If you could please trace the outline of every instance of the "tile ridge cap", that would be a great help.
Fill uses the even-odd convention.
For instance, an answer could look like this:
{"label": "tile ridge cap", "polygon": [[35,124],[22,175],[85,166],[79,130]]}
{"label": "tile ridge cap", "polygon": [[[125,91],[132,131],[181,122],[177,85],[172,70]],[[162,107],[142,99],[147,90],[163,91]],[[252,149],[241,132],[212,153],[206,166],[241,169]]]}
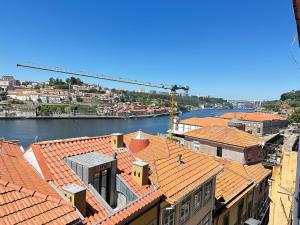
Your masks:
{"label": "tile ridge cap", "polygon": [[62,143],[76,141],[89,140],[101,138],[107,138],[112,136],[110,135],[103,135],[99,136],[91,136],[93,137],[88,136],[76,137],[72,138],[60,139],[49,140],[38,142],[33,143],[30,145],[42,145],[51,144]]}

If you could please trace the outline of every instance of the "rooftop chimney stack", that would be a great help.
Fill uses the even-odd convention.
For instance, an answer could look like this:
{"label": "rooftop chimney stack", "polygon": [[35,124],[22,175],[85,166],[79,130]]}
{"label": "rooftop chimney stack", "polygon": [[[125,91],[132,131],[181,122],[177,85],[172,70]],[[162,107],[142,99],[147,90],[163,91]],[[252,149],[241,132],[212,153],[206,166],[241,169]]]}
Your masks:
{"label": "rooftop chimney stack", "polygon": [[86,214],[86,190],[85,188],[75,184],[69,184],[61,187],[65,196],[78,210],[85,218]]}
{"label": "rooftop chimney stack", "polygon": [[179,165],[184,164],[184,161],[182,159],[182,154],[178,154],[178,161]]}
{"label": "rooftop chimney stack", "polygon": [[150,143],[149,139],[147,138],[141,130],[139,130],[131,139],[129,146],[129,150],[130,148],[131,152],[136,153],[145,149]]}
{"label": "rooftop chimney stack", "polygon": [[114,148],[122,148],[124,147],[123,134],[119,133],[113,133],[111,136],[111,146]]}
{"label": "rooftop chimney stack", "polygon": [[143,161],[135,161],[134,163],[133,161],[132,172],[132,178],[141,186],[148,184],[148,175],[149,167],[148,163],[147,163]]}

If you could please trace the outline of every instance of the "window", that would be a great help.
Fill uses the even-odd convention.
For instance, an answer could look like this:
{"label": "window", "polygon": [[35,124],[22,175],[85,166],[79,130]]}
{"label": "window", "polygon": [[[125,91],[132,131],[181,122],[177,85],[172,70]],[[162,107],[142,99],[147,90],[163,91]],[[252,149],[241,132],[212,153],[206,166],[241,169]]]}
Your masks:
{"label": "window", "polygon": [[263,188],[263,183],[262,181],[259,185],[259,193],[261,193]]}
{"label": "window", "polygon": [[257,133],[261,133],[261,128],[257,128]]}
{"label": "window", "polygon": [[210,223],[210,213],[208,213],[203,219],[201,223],[201,225],[209,225]]}
{"label": "window", "polygon": [[194,151],[199,151],[200,149],[200,143],[197,141],[193,141],[193,147]]}
{"label": "window", "polygon": [[229,225],[229,213],[227,213],[223,218],[223,225]]}
{"label": "window", "polygon": [[212,192],[211,194],[212,191],[212,181],[211,181],[205,185],[204,195],[204,199],[206,203],[211,197]]}
{"label": "window", "polygon": [[237,216],[238,220],[238,224],[241,224],[242,220],[243,210],[243,206],[244,204],[243,199],[239,202],[238,207],[238,215]]}
{"label": "window", "polygon": [[217,155],[218,157],[222,157],[222,147],[217,147]]}
{"label": "window", "polygon": [[194,211],[195,211],[201,208],[202,202],[202,188],[198,190],[197,190],[194,195]]}
{"label": "window", "polygon": [[163,209],[163,225],[174,225],[175,223],[175,211],[173,210]]}
{"label": "window", "polygon": [[93,182],[93,186],[102,197],[106,200],[110,199],[110,169],[106,169],[106,170],[99,171],[99,170],[94,173]]}
{"label": "window", "polygon": [[190,214],[190,198],[186,198],[186,199],[182,201],[181,205],[180,216],[180,223],[182,224],[186,222],[189,218]]}
{"label": "window", "polygon": [[248,202],[247,212],[247,216],[249,219],[252,215],[252,201],[250,201],[251,202]]}

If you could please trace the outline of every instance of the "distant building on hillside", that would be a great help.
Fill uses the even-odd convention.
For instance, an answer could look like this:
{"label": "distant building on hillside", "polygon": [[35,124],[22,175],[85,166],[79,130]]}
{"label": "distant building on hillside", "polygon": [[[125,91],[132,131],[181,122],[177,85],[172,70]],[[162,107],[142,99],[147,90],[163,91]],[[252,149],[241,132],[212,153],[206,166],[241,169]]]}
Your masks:
{"label": "distant building on hillside", "polygon": [[9,90],[14,89],[14,88],[16,85],[16,81],[13,76],[2,76],[2,78],[0,80],[0,88],[1,88],[5,90]]}

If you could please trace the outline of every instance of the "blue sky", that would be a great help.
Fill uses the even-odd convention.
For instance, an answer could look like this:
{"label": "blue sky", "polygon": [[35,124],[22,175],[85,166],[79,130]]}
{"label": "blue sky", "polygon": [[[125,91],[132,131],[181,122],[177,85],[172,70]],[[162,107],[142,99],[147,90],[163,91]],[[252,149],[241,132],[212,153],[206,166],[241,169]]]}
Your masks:
{"label": "blue sky", "polygon": [[[228,99],[242,99],[257,100],[278,98],[282,92],[300,88],[300,71],[290,55],[290,44],[296,32],[292,1],[263,1],[259,0],[245,1],[236,0],[226,1],[198,1],[157,0],[147,1],[136,0],[86,1],[71,0],[27,1],[0,1],[0,74],[11,74],[21,80],[47,80],[50,76],[67,78],[63,75],[16,68],[16,63],[34,63],[53,66],[59,66],[70,69],[96,72],[145,81],[185,84],[191,85],[191,94],[216,96]],[[105,86],[135,89],[141,88],[117,83],[84,79],[88,83],[98,83]],[[300,61],[300,56],[298,44],[293,49],[296,58]]]}

